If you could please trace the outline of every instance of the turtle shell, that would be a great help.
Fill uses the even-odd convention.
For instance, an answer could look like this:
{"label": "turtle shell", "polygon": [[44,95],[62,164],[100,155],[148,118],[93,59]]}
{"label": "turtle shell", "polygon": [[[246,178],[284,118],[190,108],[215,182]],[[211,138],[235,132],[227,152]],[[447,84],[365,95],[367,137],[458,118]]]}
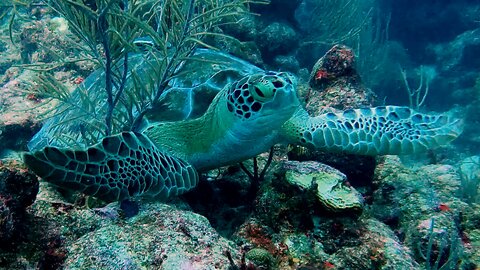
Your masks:
{"label": "turtle shell", "polygon": [[191,60],[185,62],[181,67],[177,77],[170,82],[169,87],[164,93],[158,104],[153,105],[153,109],[148,112],[147,117],[150,121],[173,121],[197,118],[205,112],[216,94],[226,86],[234,82],[247,75],[260,72],[263,70],[243,60],[228,54],[208,49],[198,49],[194,54]]}
{"label": "turtle shell", "polygon": [[[150,122],[167,121],[177,121],[199,117],[204,113],[216,94],[225,86],[249,74],[258,73],[261,69],[245,61],[225,53],[208,49],[197,49],[190,58],[181,65],[158,101],[152,105],[152,92],[157,86],[158,79],[162,73],[162,62],[153,52],[129,55],[127,81],[122,97],[114,109],[112,123],[112,134],[131,129],[133,118],[137,114],[139,106],[144,107],[148,105],[152,108],[147,112],[146,116]],[[31,152],[47,146],[68,147],[84,147],[97,143],[105,134],[105,116],[108,109],[107,96],[105,89],[105,72],[102,68],[95,71],[87,77],[83,83],[73,90],[67,102],[62,102],[53,114],[45,123],[42,128],[32,139],[27,146]],[[123,66],[118,64],[115,68],[122,74]],[[117,93],[118,88],[114,88],[112,92]]]}

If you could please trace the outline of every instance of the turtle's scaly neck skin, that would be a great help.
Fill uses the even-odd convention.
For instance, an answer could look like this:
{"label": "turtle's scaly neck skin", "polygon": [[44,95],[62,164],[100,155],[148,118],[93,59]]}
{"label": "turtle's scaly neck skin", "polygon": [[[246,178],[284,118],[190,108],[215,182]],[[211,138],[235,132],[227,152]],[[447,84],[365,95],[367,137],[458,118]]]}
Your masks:
{"label": "turtle's scaly neck skin", "polygon": [[267,150],[280,139],[280,129],[283,123],[291,117],[299,105],[295,90],[295,79],[286,73],[279,73],[269,72],[246,77],[222,90],[215,98],[207,111],[202,117],[190,121],[158,123],[147,127],[144,132],[159,148],[175,156],[183,158],[199,170],[205,170],[245,160]]}

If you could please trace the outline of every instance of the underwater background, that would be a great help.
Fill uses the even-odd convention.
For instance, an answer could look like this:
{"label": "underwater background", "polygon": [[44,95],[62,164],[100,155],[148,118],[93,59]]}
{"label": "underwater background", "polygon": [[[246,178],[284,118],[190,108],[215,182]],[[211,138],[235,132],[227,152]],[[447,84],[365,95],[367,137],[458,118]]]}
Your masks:
{"label": "underwater background", "polygon": [[[457,1],[369,0],[273,0],[269,2],[235,1],[116,0],[22,1],[11,0],[0,3],[0,269],[480,269],[480,1]],[[107,203],[93,197],[57,188],[40,179],[23,164],[21,154],[29,149],[29,142],[51,116],[62,115],[63,108],[76,107],[102,115],[109,109],[101,106],[106,98],[98,93],[69,95],[75,89],[95,84],[110,53],[115,66],[131,53],[141,54],[153,48],[163,52],[172,65],[161,61],[150,73],[165,75],[148,77],[150,70],[140,73],[130,90],[135,94],[117,103],[130,110],[116,110],[108,132],[92,118],[72,113],[48,124],[54,126],[87,124],[94,132],[85,135],[80,127],[72,132],[59,129],[55,136],[65,135],[64,145],[90,145],[106,135],[143,125],[142,118],[122,112],[135,111],[152,121],[179,121],[201,117],[217,92],[235,76],[266,70],[291,72],[298,78],[297,95],[311,116],[348,109],[390,105],[408,106],[421,112],[445,112],[464,121],[464,131],[453,143],[416,155],[371,157],[338,153],[328,153],[292,145],[275,145],[271,151],[237,164],[201,173],[199,186],[186,194],[163,201],[141,200]],[[190,75],[174,73],[195,48],[215,48],[230,55],[233,67],[225,76],[189,91],[202,70],[190,65]],[[189,29],[189,39],[182,39],[186,22],[197,18],[197,24]],[[113,81],[114,89],[122,80],[122,68],[117,68]],[[107,28],[102,28],[101,6],[107,11]],[[164,85],[165,95],[156,94],[152,89]],[[93,90],[102,91],[109,86],[101,85]],[[157,19],[160,14],[168,13],[171,17]],[[129,12],[130,18],[114,11]]]}

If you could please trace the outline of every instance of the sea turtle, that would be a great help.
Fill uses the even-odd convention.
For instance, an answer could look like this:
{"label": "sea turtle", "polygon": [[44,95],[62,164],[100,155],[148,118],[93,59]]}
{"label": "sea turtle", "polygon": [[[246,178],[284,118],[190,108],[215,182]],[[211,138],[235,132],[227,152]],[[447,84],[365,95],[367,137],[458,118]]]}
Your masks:
{"label": "sea turtle", "polygon": [[[216,87],[223,83],[223,87],[210,103],[207,110],[198,118],[173,121],[151,121],[136,132],[126,131],[102,138],[97,144],[80,143],[76,148],[65,144],[64,140],[56,140],[61,132],[67,132],[71,137],[76,135],[75,130],[57,119],[50,120],[31,142],[31,152],[24,154],[24,161],[39,177],[58,186],[78,191],[108,201],[123,200],[138,196],[162,198],[183,193],[194,188],[198,182],[198,172],[238,162],[262,153],[277,143],[291,143],[328,151],[339,151],[364,155],[401,154],[417,153],[446,143],[456,138],[461,132],[461,121],[446,114],[423,114],[406,107],[389,106],[346,110],[341,113],[328,113],[312,118],[303,108],[296,94],[296,78],[289,73],[264,71],[232,56],[207,50],[199,50],[197,55],[228,60],[225,65],[203,64],[198,76],[204,81],[192,81],[196,74],[185,65],[186,72],[180,73],[191,77],[177,79],[172,88],[188,85],[190,91],[203,87]],[[99,89],[101,73],[96,72],[85,81],[85,89]],[[62,119],[75,116],[71,114],[62,114]],[[228,73],[217,72],[230,69]]]}

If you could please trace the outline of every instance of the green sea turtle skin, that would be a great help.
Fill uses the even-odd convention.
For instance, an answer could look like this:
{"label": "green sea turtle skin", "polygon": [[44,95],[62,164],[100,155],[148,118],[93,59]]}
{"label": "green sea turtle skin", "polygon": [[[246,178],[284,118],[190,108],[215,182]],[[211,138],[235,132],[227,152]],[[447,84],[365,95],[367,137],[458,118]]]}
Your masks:
{"label": "green sea turtle skin", "polygon": [[386,106],[373,108],[350,109],[340,113],[327,113],[311,118],[306,111],[302,108],[297,111],[292,118],[283,125],[283,133],[287,142],[298,144],[308,147],[333,152],[341,152],[364,155],[407,154],[419,153],[445,144],[455,139],[462,131],[463,125],[462,121],[447,114],[425,114],[419,113],[407,107]]}
{"label": "green sea turtle skin", "polygon": [[149,138],[142,134],[131,132],[122,132],[122,133],[104,138],[101,142],[84,150],[78,150],[60,149],[56,147],[46,147],[41,151],[24,154],[24,161],[36,174],[45,180],[61,187],[79,191],[88,195],[94,196],[106,201],[119,201],[141,195],[146,197],[163,198],[184,193],[197,185],[198,181],[197,171],[190,165],[178,158],[162,153]]}
{"label": "green sea turtle skin", "polygon": [[392,106],[352,110],[337,114],[329,113],[311,118],[302,107],[296,93],[296,80],[291,74],[279,72],[262,72],[242,77],[238,80],[225,86],[215,97],[206,111],[202,116],[194,119],[169,122],[154,122],[144,127],[141,133],[125,132],[104,138],[97,144],[79,147],[51,146],[49,142],[59,142],[46,133],[41,135],[45,137],[46,146],[26,154],[24,159],[27,166],[47,181],[59,186],[75,190],[110,201],[126,199],[139,196],[162,198],[183,193],[193,189],[199,180],[196,171],[202,171],[238,162],[257,155],[267,150],[276,143],[293,143],[324,150],[368,155],[389,154],[408,154],[420,152],[446,143],[456,138],[461,132],[462,122],[446,115],[421,114],[407,108]]}
{"label": "green sea turtle skin", "polygon": [[202,171],[242,161],[265,151],[275,144],[281,136],[281,127],[293,114],[299,106],[299,101],[296,95],[296,79],[288,73],[278,73],[270,72],[247,76],[228,86],[218,94],[205,114],[201,117],[190,121],[157,123],[146,128],[143,132],[162,149],[173,155],[180,157],[186,160],[196,168]]}

